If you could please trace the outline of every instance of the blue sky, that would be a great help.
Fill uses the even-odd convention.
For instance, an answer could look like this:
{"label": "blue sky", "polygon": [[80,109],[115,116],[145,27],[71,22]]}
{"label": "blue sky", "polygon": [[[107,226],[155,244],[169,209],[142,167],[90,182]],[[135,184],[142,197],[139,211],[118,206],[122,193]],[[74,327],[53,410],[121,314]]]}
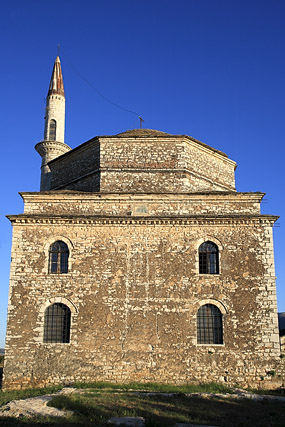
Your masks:
{"label": "blue sky", "polygon": [[285,239],[285,206],[283,185],[285,118],[285,51],[285,0],[48,0],[14,0],[2,3],[0,22],[1,48],[1,93],[0,102],[1,126],[1,147],[0,168],[2,181],[0,215],[0,273],[1,287],[0,310],[0,347],[4,346],[8,292],[11,239],[11,225],[4,215],[21,213],[24,207],[18,191],[38,191],[40,179],[40,158],[33,146],[43,138],[45,101],[53,64],[59,42],[66,96],[66,143],[74,147],[96,135],[116,134],[125,130],[140,127],[136,115],[121,110],[108,103],[89,85],[79,77],[78,72],[111,101],[136,112],[145,119],[144,127],[162,130],[174,134],[187,134],[227,153],[229,157],[237,162],[236,183],[238,191],[259,191],[267,193],[261,212],[282,216],[274,230],[278,304],[279,311],[285,311],[285,265],[282,250]]}

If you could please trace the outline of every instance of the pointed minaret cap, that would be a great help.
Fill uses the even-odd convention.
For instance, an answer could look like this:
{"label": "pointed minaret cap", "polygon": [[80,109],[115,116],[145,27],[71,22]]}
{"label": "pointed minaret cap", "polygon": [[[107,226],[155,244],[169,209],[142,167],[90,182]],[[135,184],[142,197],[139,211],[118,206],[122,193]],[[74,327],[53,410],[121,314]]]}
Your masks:
{"label": "pointed minaret cap", "polygon": [[64,91],[63,79],[60,60],[58,55],[55,61],[51,78],[48,92],[48,96],[55,94],[60,95],[64,97],[65,96]]}

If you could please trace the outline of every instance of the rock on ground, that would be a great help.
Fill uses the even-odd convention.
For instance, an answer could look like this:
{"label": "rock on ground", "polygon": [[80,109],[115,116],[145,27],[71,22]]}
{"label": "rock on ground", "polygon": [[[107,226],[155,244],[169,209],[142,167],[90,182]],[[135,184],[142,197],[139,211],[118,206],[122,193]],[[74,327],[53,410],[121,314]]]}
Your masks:
{"label": "rock on ground", "polygon": [[15,400],[10,402],[6,405],[0,408],[0,416],[9,417],[20,417],[24,416],[28,417],[41,416],[45,416],[62,417],[67,416],[73,413],[70,411],[65,411],[52,407],[48,407],[47,404],[54,396],[63,395],[72,393],[76,389],[69,388],[65,388],[60,391],[56,393],[52,394],[34,397],[29,398],[20,400]]}

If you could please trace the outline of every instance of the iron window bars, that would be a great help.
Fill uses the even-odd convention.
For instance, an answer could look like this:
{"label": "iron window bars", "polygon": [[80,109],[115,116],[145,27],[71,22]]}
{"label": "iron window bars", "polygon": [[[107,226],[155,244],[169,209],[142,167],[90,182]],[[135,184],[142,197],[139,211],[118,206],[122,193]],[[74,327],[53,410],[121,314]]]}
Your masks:
{"label": "iron window bars", "polygon": [[43,339],[44,343],[69,343],[70,339],[70,333],[71,313],[70,309],[64,304],[60,303],[54,303],[48,307],[45,311],[44,320],[44,335]]}
{"label": "iron window bars", "polygon": [[200,245],[199,250],[199,273],[202,274],[219,274],[219,253],[217,245],[212,242],[208,241]]}
{"label": "iron window bars", "polygon": [[223,331],[222,314],[218,307],[212,304],[205,304],[198,309],[197,316],[197,344],[223,344]]}

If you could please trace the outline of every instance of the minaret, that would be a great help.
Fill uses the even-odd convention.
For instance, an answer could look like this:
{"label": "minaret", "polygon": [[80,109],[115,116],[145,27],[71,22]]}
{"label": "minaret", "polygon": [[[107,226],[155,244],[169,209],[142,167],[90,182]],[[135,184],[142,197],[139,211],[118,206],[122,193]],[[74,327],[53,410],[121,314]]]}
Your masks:
{"label": "minaret", "polygon": [[65,119],[65,98],[61,65],[59,57],[57,55],[54,65],[49,87],[48,94],[46,100],[45,128],[44,133],[44,140],[36,144],[35,148],[42,158],[40,191],[49,191],[51,186],[50,173],[48,162],[72,149],[64,143]]}

